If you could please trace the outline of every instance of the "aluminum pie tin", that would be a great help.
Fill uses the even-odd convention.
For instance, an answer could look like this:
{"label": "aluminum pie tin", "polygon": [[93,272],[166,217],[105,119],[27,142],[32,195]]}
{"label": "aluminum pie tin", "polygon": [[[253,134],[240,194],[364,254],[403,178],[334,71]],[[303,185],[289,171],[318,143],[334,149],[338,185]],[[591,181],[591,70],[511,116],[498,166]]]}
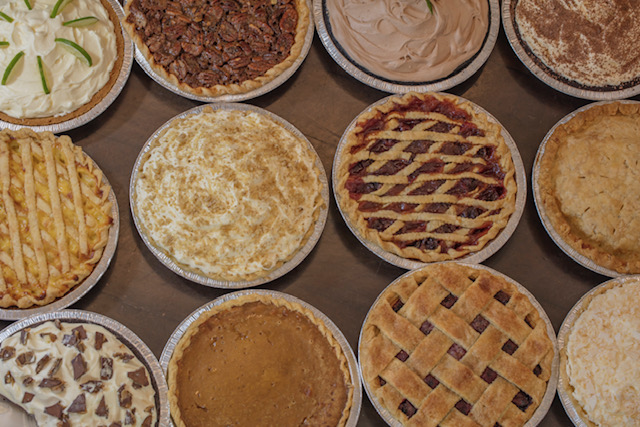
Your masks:
{"label": "aluminum pie tin", "polygon": [[[593,107],[599,105],[605,105],[615,101],[600,101],[589,104],[582,107],[565,116],[552,127],[545,136],[538,149],[533,166],[532,177],[532,183],[535,206],[543,226],[551,238],[562,251],[577,263],[590,270],[605,276],[612,277],[621,277],[626,275],[617,271],[603,267],[597,264],[592,260],[584,255],[579,253],[564,240],[553,226],[542,202],[542,197],[539,179],[542,160],[545,153],[546,145],[548,141],[559,126],[564,124],[573,119],[576,115]],[[630,104],[639,102],[627,100],[616,101],[614,102]]]}
{"label": "aluminum pie tin", "polygon": [[160,364],[166,377],[171,358],[177,345],[191,324],[197,320],[202,314],[226,302],[248,295],[262,295],[298,304],[312,312],[314,316],[324,324],[339,344],[348,362],[350,376],[353,387],[353,401],[345,427],[356,427],[359,416],[362,402],[362,388],[360,374],[354,353],[345,337],[337,326],[324,314],[313,306],[294,296],[282,292],[269,290],[243,290],[226,294],[198,308],[182,321],[174,331],[165,345],[160,358]]}
{"label": "aluminum pie tin", "polygon": [[313,12],[319,36],[328,53],[340,67],[357,80],[373,88],[390,93],[404,93],[412,91],[424,92],[435,91],[444,91],[460,84],[470,78],[482,67],[489,57],[495,45],[500,27],[500,11],[498,0],[489,0],[489,26],[487,34],[481,48],[472,58],[461,65],[449,76],[433,81],[404,82],[391,80],[377,75],[371,72],[350,57],[335,38],[330,26],[328,11],[326,5],[326,0],[314,0]]}
{"label": "aluminum pie tin", "polygon": [[[454,261],[446,261],[433,264],[458,264],[478,270],[483,270],[493,275],[503,279],[515,286],[520,293],[524,294],[538,311],[547,328],[547,333],[552,343],[554,351],[554,355],[551,367],[551,373],[545,393],[538,407],[532,415],[532,416],[524,425],[524,427],[533,427],[539,424],[543,419],[549,410],[555,396],[558,381],[559,363],[559,359],[558,344],[553,326],[544,309],[532,294],[525,287],[509,277],[493,269],[483,265],[462,263]],[[370,389],[366,381],[363,378],[364,388],[366,393],[376,410],[381,417],[389,426],[396,427],[401,427],[404,425],[390,413],[378,400]],[[419,272],[421,269],[409,271],[400,276],[383,289],[372,305],[363,322],[359,338],[358,349],[358,361],[361,371],[362,369],[361,351],[364,328],[373,309],[378,303],[387,290],[403,279]]]}
{"label": "aluminum pie tin", "polygon": [[[305,0],[309,11],[309,23],[302,48],[299,55],[291,65],[281,74],[274,79],[255,89],[244,93],[234,94],[227,94],[216,96],[197,95],[183,90],[157,73],[152,68],[148,61],[136,45],[135,48],[135,57],[136,61],[150,78],[165,88],[174,93],[183,97],[194,100],[204,102],[239,102],[255,98],[263,95],[275,89],[285,83],[297,70],[301,65],[308,54],[312,43],[314,32],[313,18],[311,12],[311,0]],[[125,6],[128,1],[124,1]]]}
{"label": "aluminum pie tin", "polygon": [[[28,126],[0,120],[0,128],[7,128],[13,130],[17,130],[26,127],[38,132],[48,131],[55,133],[65,132],[83,125],[94,119],[106,110],[115,100],[119,95],[124,87],[129,77],[133,60],[133,44],[130,39],[124,28],[120,24],[120,28],[123,38],[123,61],[117,78],[110,90],[102,99],[99,103],[83,114],[70,120],[55,124],[35,126]],[[124,12],[123,8],[117,0],[107,0],[120,20],[124,19]]]}
{"label": "aluminum pie tin", "polygon": [[[111,213],[113,222],[109,230],[108,239],[99,262],[95,266],[91,274],[66,294],[49,304],[42,306],[36,306],[24,309],[16,308],[0,308],[0,320],[16,320],[35,315],[42,315],[66,308],[75,303],[91,289],[96,285],[99,280],[106,271],[111,262],[116,250],[119,232],[119,210],[116,197],[112,187],[108,197],[112,205]],[[105,175],[103,173],[103,179],[107,185],[109,183]]]}
{"label": "aluminum pie tin", "polygon": [[[522,159],[515,142],[504,126],[492,115],[483,108],[464,98],[450,94],[440,93],[439,95],[453,96],[462,102],[468,102],[473,106],[474,112],[485,114],[490,122],[500,125],[502,135],[510,151],[515,170],[515,178],[517,186],[517,191],[514,211],[511,215],[505,228],[481,250],[455,259],[467,263],[480,263],[496,253],[509,239],[517,227],[523,213],[526,200],[526,175]],[[337,190],[339,185],[338,169],[342,159],[341,153],[347,142],[347,136],[355,127],[358,120],[362,115],[371,111],[376,107],[399,95],[391,95],[376,102],[365,109],[349,124],[338,143],[332,169],[332,182],[335,200],[342,217],[350,230],[363,245],[376,255],[388,262],[398,267],[410,270],[416,269],[431,264],[413,259],[404,258],[385,250],[376,243],[365,238],[358,230],[355,224],[342,208]]]}
{"label": "aluminum pie tin", "polygon": [[[220,103],[218,104],[208,104],[195,107],[173,117],[154,132],[144,145],[136,160],[131,177],[129,190],[131,211],[136,229],[147,247],[160,262],[175,273],[189,280],[209,287],[229,289],[236,289],[257,286],[274,280],[286,274],[302,262],[315,246],[323,232],[327,217],[329,202],[329,195],[328,182],[323,165],[317,153],[310,142],[301,132],[288,122],[280,117],[266,110],[248,104],[232,103]],[[141,221],[135,211],[135,185],[142,160],[146,153],[150,151],[152,142],[157,138],[160,133],[171,125],[174,120],[184,118],[190,115],[201,113],[206,107],[215,110],[228,110],[249,111],[264,115],[281,125],[287,130],[307,143],[309,148],[316,158],[316,166],[320,172],[319,177],[322,185],[321,196],[324,204],[315,223],[313,231],[305,243],[294,255],[291,259],[265,276],[252,280],[230,281],[216,280],[200,274],[186,270],[179,265],[165,252],[157,248],[143,231]]]}
{"label": "aluminum pie tin", "polygon": [[565,79],[540,65],[530,56],[529,49],[525,47],[525,42],[520,39],[516,31],[515,22],[515,8],[519,0],[504,0],[502,4],[502,20],[506,35],[509,43],[519,59],[534,76],[552,88],[565,94],[584,99],[591,100],[612,100],[628,98],[640,94],[640,83],[624,89],[611,90],[583,87],[576,84],[569,84],[570,80]]}
{"label": "aluminum pie tin", "polygon": [[560,400],[567,414],[575,426],[580,427],[592,427],[596,425],[585,417],[582,417],[586,415],[577,402],[573,399],[571,389],[565,369],[566,359],[566,347],[568,343],[569,336],[575,323],[580,317],[582,313],[596,296],[606,293],[609,290],[616,287],[622,287],[630,283],[636,283],[640,282],[640,275],[636,275],[617,278],[609,280],[595,287],[588,292],[574,305],[565,318],[560,328],[558,335],[558,344],[560,356],[559,379],[557,387]]}
{"label": "aluminum pie tin", "polygon": [[[79,310],[62,310],[54,312],[37,314],[21,320],[12,324],[0,332],[0,343],[14,334],[27,327],[33,327],[45,322],[57,320],[72,323],[89,323],[102,326],[111,332],[134,353],[145,366],[149,372],[151,382],[156,392],[157,421],[156,426],[170,426],[170,421],[167,384],[161,367],[157,359],[145,343],[134,333],[124,325],[106,316],[94,312]],[[11,406],[17,411],[25,412],[17,406]],[[34,421],[31,425],[35,426],[35,420],[29,418]]]}

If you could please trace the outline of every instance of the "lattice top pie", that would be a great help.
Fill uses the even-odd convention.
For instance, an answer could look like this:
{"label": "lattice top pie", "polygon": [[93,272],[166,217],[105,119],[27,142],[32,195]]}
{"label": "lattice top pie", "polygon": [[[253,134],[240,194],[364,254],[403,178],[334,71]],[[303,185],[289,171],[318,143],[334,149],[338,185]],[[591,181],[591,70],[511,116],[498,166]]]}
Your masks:
{"label": "lattice top pie", "polygon": [[44,305],[65,294],[89,275],[102,256],[112,221],[111,213],[112,205],[108,198],[110,189],[101,172],[79,146],[74,146],[68,136],[55,137],[50,133],[36,133],[27,129],[16,131],[0,130],[0,181],[3,189],[0,205],[0,306],[25,308],[34,305]]}
{"label": "lattice top pie", "polygon": [[408,426],[509,426],[522,425],[530,418],[543,399],[551,376],[554,347],[547,331],[547,325],[529,299],[510,282],[483,269],[456,263],[443,263],[430,265],[405,276],[388,287],[373,306],[364,324],[360,342],[360,359],[363,376],[370,394],[399,421]]}
{"label": "lattice top pie", "polygon": [[515,209],[516,184],[510,151],[501,134],[501,127],[481,112],[476,112],[471,104],[451,95],[410,93],[402,97],[392,97],[386,102],[362,114],[348,135],[339,156],[337,193],[342,210],[362,236],[390,252],[402,257],[428,262],[454,259],[481,249],[504,228]]}

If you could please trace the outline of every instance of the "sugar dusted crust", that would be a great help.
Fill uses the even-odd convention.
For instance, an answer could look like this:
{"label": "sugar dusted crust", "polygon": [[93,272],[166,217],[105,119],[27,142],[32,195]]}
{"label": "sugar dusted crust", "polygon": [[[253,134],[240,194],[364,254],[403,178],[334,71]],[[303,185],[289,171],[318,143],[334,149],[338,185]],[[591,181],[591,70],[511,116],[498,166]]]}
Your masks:
{"label": "sugar dusted crust", "polygon": [[180,81],[178,77],[168,71],[161,65],[156,62],[152,53],[147,45],[137,32],[134,24],[127,22],[131,7],[132,1],[127,2],[125,6],[125,15],[122,24],[134,42],[136,46],[142,53],[150,67],[167,82],[183,91],[197,96],[214,97],[225,95],[243,94],[259,88],[272,81],[283,73],[294,64],[302,52],[307,32],[311,24],[310,12],[305,0],[296,0],[295,3],[298,16],[295,39],[288,56],[281,62],[271,68],[262,75],[254,79],[245,81],[238,84],[216,85],[211,87],[197,86],[192,86]]}
{"label": "sugar dusted crust", "polygon": [[[424,94],[408,93],[401,97],[394,96],[382,105],[373,108],[358,117],[356,126],[349,134],[340,154],[337,191],[341,208],[361,235],[386,251],[404,258],[428,262],[451,260],[479,251],[495,238],[506,226],[511,215],[515,210],[515,202],[517,191],[515,172],[510,150],[501,134],[501,126],[488,119],[486,115],[476,111],[471,103],[462,101],[454,96],[439,94]],[[384,200],[385,192],[391,190],[391,184],[410,182],[406,188],[414,188],[421,178],[414,181],[406,175],[413,165],[409,165],[394,177],[389,178],[381,188],[355,201],[347,188],[351,165],[368,158],[376,159],[371,168],[393,158],[414,159],[417,163],[443,159],[453,165],[466,162],[480,163],[469,154],[481,146],[490,146],[494,151],[494,157],[504,175],[502,183],[506,192],[496,201],[466,200],[484,211],[478,218],[464,218],[455,215],[451,207],[441,215],[421,212],[429,204],[446,202],[456,207],[459,198],[448,194],[439,194],[441,188],[450,187],[464,177],[492,183],[492,179],[484,178],[475,172],[455,174],[438,173],[426,175],[428,180],[440,179],[447,181],[434,193],[416,197],[401,195]],[[408,104],[416,97],[423,100],[433,99],[451,103],[468,114],[471,122],[485,132],[484,136],[459,137],[458,135],[438,134],[422,131],[406,138],[415,140],[433,138],[434,142],[426,153],[410,157],[410,153],[388,151],[377,157],[364,149],[356,153],[350,153],[351,149],[363,143],[358,135],[366,122],[380,114],[394,112],[399,108]],[[368,227],[366,215],[358,209],[360,200],[380,202],[401,202],[417,204],[416,209],[406,214],[385,210],[384,216],[406,223],[418,220],[430,222],[426,233],[419,233],[420,237],[458,241],[462,241],[464,232],[470,233],[473,228],[491,225],[487,232],[477,239],[476,243],[448,249],[425,249],[409,246],[402,248],[395,243],[395,224],[381,232]],[[446,138],[472,146],[465,155],[453,156],[439,153],[439,148],[450,142]],[[398,132],[382,131],[379,138],[401,138],[399,146],[407,143]],[[435,229],[444,224],[450,224],[459,230],[446,236]],[[455,123],[440,114],[430,112],[428,120],[442,120],[447,123]]]}
{"label": "sugar dusted crust", "polygon": [[155,138],[140,163],[133,196],[133,207],[143,232],[157,248],[165,253],[183,269],[216,280],[234,281],[251,280],[266,276],[292,258],[306,243],[313,232],[323,206],[321,173],[316,164],[317,156],[306,140],[301,139],[267,116],[256,112],[233,110],[213,110],[208,107],[201,112],[175,120]]}
{"label": "sugar dusted crust", "polygon": [[199,316],[187,329],[175,348],[171,357],[167,371],[167,377],[169,388],[169,399],[172,418],[178,427],[186,427],[181,416],[181,412],[176,393],[176,385],[179,368],[178,364],[183,357],[185,350],[189,347],[192,337],[199,332],[199,328],[213,317],[220,313],[239,308],[246,304],[257,302],[278,307],[283,307],[288,310],[300,313],[311,321],[315,325],[334,351],[347,388],[347,400],[340,420],[336,425],[340,427],[346,425],[353,403],[354,388],[350,373],[347,359],[340,345],[326,325],[309,310],[301,305],[288,300],[255,293],[250,293],[229,300],[213,307]]}
{"label": "sugar dusted crust", "polygon": [[25,308],[35,305],[45,305],[64,295],[85,279],[93,270],[100,259],[109,237],[109,230],[113,220],[111,215],[112,205],[108,198],[111,188],[104,180],[101,171],[79,146],[74,146],[68,136],[55,137],[49,132],[37,133],[27,129],[16,131],[0,130],[0,177],[3,189],[0,240],[6,249],[0,252],[0,306],[5,308],[12,307]]}
{"label": "sugar dusted crust", "polygon": [[540,163],[539,184],[542,206],[553,228],[570,247],[602,267],[624,274],[640,273],[640,245],[637,240],[640,235],[640,192],[638,167],[640,160],[640,103],[614,102],[596,105],[579,113],[567,122],[557,127],[547,141]]}

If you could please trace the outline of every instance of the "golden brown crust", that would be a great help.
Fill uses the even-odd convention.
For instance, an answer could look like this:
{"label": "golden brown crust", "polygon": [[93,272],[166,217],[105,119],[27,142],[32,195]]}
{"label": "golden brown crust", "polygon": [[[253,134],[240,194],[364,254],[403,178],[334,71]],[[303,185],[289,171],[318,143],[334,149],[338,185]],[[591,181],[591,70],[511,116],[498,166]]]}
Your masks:
{"label": "golden brown crust", "polygon": [[116,82],[120,74],[124,59],[124,42],[123,30],[118,16],[113,8],[107,0],[100,0],[103,6],[109,14],[109,17],[114,26],[114,31],[116,38],[116,47],[118,54],[107,83],[85,104],[81,106],[76,110],[61,116],[55,116],[35,118],[14,118],[4,113],[0,112],[0,120],[19,125],[26,126],[43,126],[54,125],[69,121],[77,118],[91,110],[107,96]]}
{"label": "golden brown crust", "polygon": [[640,104],[614,102],[594,106],[578,114],[567,122],[558,126],[547,141],[540,162],[538,181],[542,207],[552,227],[571,248],[600,266],[624,274],[640,273],[640,248],[637,237],[640,232],[640,221],[637,214],[640,206],[637,165],[640,160]]}
{"label": "golden brown crust", "polygon": [[[400,98],[395,97],[358,117],[355,129],[350,132],[340,154],[338,169],[338,199],[341,207],[361,236],[389,252],[408,259],[431,262],[455,259],[480,250],[498,235],[506,226],[514,210],[517,191],[514,168],[510,151],[501,134],[501,127],[481,112],[476,112],[471,104],[451,95],[408,93]],[[469,121],[484,132],[484,136],[470,135],[465,137],[443,133],[436,134],[427,130],[400,132],[385,130],[371,133],[366,142],[368,147],[352,154],[353,149],[363,144],[360,134],[367,121],[383,115],[389,115],[388,126],[395,126],[397,117],[391,114],[400,106],[408,105],[416,99],[449,103],[468,114]],[[358,175],[351,173],[351,167],[358,162],[374,160],[369,169],[374,169],[393,159],[410,162],[396,176],[382,176],[377,182],[384,183],[381,187],[356,199],[351,196],[348,182]],[[460,131],[463,120],[456,121],[436,113],[425,113],[415,110],[408,114],[409,119],[433,120],[441,120],[452,127],[452,132]],[[502,179],[487,175],[481,171],[488,169],[489,161],[480,158],[479,151],[489,146],[494,153],[491,159],[504,175]],[[468,193],[463,199],[453,193],[456,185],[465,179],[470,179],[480,183],[477,191]],[[479,200],[478,192],[495,187],[503,187],[503,194],[495,200]],[[413,240],[444,242],[433,248],[423,248],[411,246],[402,247],[397,243]],[[374,143],[385,139],[400,140],[390,149],[380,153],[371,153]],[[380,232],[368,225],[369,218],[394,219],[394,223]],[[359,210],[362,201],[388,205],[378,213],[370,214],[366,210]],[[470,146],[464,153],[441,153],[446,144],[459,144]],[[427,152],[409,153],[411,143],[425,141],[431,143]],[[426,229],[407,233],[404,238],[404,228],[416,222],[426,223]],[[441,162],[440,170],[425,172],[417,177],[411,176],[423,166],[430,166]],[[439,187],[414,195],[410,194],[431,182],[444,182]],[[416,206],[405,213],[388,207],[399,203]],[[455,165],[474,165],[463,172],[450,172]],[[387,198],[387,193],[399,185],[406,186],[400,193]],[[432,205],[447,205],[446,210],[441,212],[427,210]],[[475,241],[472,235],[476,230],[485,230]],[[376,182],[371,172],[364,182]],[[453,230],[443,230],[444,225]]]}
{"label": "golden brown crust", "polygon": [[25,308],[35,305],[45,305],[64,295],[88,276],[99,261],[108,240],[109,230],[112,223],[111,211],[112,205],[108,198],[111,188],[102,180],[102,173],[88,156],[66,136],[56,138],[50,132],[36,133],[27,128],[18,131],[0,130],[0,173],[2,192],[0,203],[3,212],[0,239],[4,250],[0,252],[0,306],[5,308],[14,306]]}
{"label": "golden brown crust", "polygon": [[532,416],[544,397],[551,374],[554,348],[545,322],[527,296],[519,292],[515,285],[485,270],[462,264],[450,262],[429,265],[406,276],[385,289],[370,311],[363,327],[360,343],[360,357],[363,379],[379,404],[405,425],[431,425],[452,423],[456,425],[522,425]]}
{"label": "golden brown crust", "polygon": [[254,79],[245,81],[239,84],[217,85],[210,87],[196,87],[183,83],[174,74],[170,73],[162,66],[156,62],[153,55],[144,41],[138,34],[134,24],[127,22],[127,18],[130,14],[130,9],[133,1],[129,1],[125,6],[125,16],[122,22],[123,26],[145,58],[147,62],[154,72],[167,82],[183,91],[197,96],[212,97],[227,95],[243,94],[259,88],[270,82],[279,76],[292,66],[302,52],[307,32],[311,24],[310,12],[306,0],[295,0],[298,17],[295,39],[288,56],[280,63],[271,68],[264,74]]}
{"label": "golden brown crust", "polygon": [[[171,357],[167,371],[167,377],[169,388],[169,397],[172,419],[179,427],[185,427],[181,414],[180,407],[176,393],[176,385],[179,368],[178,363],[183,358],[185,350],[189,347],[192,337],[199,332],[199,327],[216,315],[250,303],[258,302],[277,307],[282,307],[301,314],[310,320],[318,329],[333,349],[341,370],[347,389],[348,396],[341,418],[336,426],[344,426],[349,416],[353,402],[354,385],[351,378],[347,359],[339,343],[322,320],[318,319],[310,310],[297,303],[284,299],[256,293],[250,293],[229,300],[213,307],[199,316],[188,328],[177,344]],[[322,400],[322,395],[317,397]]]}

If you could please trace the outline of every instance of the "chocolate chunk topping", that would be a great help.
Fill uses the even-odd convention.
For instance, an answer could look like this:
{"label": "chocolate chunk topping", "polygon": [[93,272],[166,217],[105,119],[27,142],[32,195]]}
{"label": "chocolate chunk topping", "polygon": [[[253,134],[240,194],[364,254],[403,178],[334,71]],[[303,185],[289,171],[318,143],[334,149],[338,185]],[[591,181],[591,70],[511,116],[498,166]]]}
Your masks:
{"label": "chocolate chunk topping", "polygon": [[456,403],[455,408],[458,409],[463,415],[468,415],[472,408],[472,405],[462,399],[461,399]]}
{"label": "chocolate chunk topping", "polygon": [[82,393],[76,397],[69,407],[68,410],[69,413],[86,413],[86,399],[84,393]]}
{"label": "chocolate chunk topping", "polygon": [[87,339],[87,335],[86,331],[82,325],[72,329],[72,331],[76,336],[79,340],[83,340]]}
{"label": "chocolate chunk topping", "polygon": [[101,357],[100,360],[101,368],[100,372],[100,376],[101,380],[108,380],[112,378],[113,374],[113,359],[105,357]]}
{"label": "chocolate chunk topping", "polygon": [[401,361],[404,362],[409,358],[409,354],[403,350],[401,350],[401,351],[397,353],[395,357]]}
{"label": "chocolate chunk topping", "polygon": [[451,345],[451,346],[447,352],[447,353],[453,357],[457,360],[459,360],[466,354],[466,350],[462,347],[456,343],[455,343]]}
{"label": "chocolate chunk topping", "polygon": [[60,403],[61,402],[57,402],[57,403],[51,406],[47,407],[45,407],[44,412],[49,415],[53,416],[58,419],[62,419],[63,412],[64,408]]}
{"label": "chocolate chunk topping", "polygon": [[101,417],[108,418],[109,410],[105,402],[105,397],[103,396],[95,412],[95,414]]}
{"label": "chocolate chunk topping", "polygon": [[85,374],[87,369],[87,365],[82,355],[83,354],[78,354],[77,356],[72,359],[71,363],[73,370],[74,380],[77,380]]}
{"label": "chocolate chunk topping", "polygon": [[12,384],[15,382],[13,377],[10,371],[8,371],[4,378],[5,385],[6,384]]}
{"label": "chocolate chunk topping", "polygon": [[22,330],[20,334],[20,342],[22,345],[26,345],[29,335],[30,328],[26,328]]}
{"label": "chocolate chunk topping", "polygon": [[62,330],[62,325],[60,320],[59,319],[55,319],[54,321],[54,325],[55,325],[57,329]]}
{"label": "chocolate chunk topping", "polygon": [[104,384],[100,381],[88,381],[80,385],[80,388],[85,391],[89,393],[95,393],[101,390]]}
{"label": "chocolate chunk topping", "polygon": [[34,394],[27,392],[25,392],[21,403],[27,403],[31,401],[35,396]]}
{"label": "chocolate chunk topping", "polygon": [[486,367],[481,376],[482,379],[489,384],[490,384],[496,379],[498,375],[495,371],[488,367]]}
{"label": "chocolate chunk topping", "polygon": [[139,369],[127,373],[127,376],[132,380],[134,389],[138,389],[143,387],[149,385],[149,383],[144,367],[140,367]]}
{"label": "chocolate chunk topping", "polygon": [[402,412],[409,418],[411,418],[417,411],[416,407],[411,404],[407,399],[404,399],[400,404],[398,408],[401,412]]}
{"label": "chocolate chunk topping", "polygon": [[25,365],[34,363],[35,361],[35,355],[33,351],[28,351],[30,352],[22,353],[17,356],[16,363],[20,367]]}
{"label": "chocolate chunk topping", "polygon": [[98,332],[96,332],[95,337],[94,347],[96,350],[100,350],[102,347],[104,343],[108,341],[102,333]]}
{"label": "chocolate chunk topping", "polygon": [[134,357],[132,354],[128,353],[115,353],[114,352],[113,357],[119,359],[125,363],[133,359]]}
{"label": "chocolate chunk topping", "polygon": [[45,378],[40,382],[38,386],[41,388],[49,388],[53,390],[64,390],[65,383],[61,380],[56,378]]}
{"label": "chocolate chunk topping", "polygon": [[23,385],[28,387],[29,386],[34,382],[34,379],[32,377],[28,376],[26,377],[25,377],[22,383]]}
{"label": "chocolate chunk topping", "polygon": [[131,407],[132,399],[132,395],[127,389],[126,391],[125,385],[122,385],[118,390],[118,395],[119,403],[122,408],[129,408]]}
{"label": "chocolate chunk topping", "polygon": [[430,374],[429,374],[424,378],[424,382],[432,389],[435,389],[439,384],[439,380],[438,380],[433,376]]}
{"label": "chocolate chunk topping", "polygon": [[51,369],[48,374],[49,377],[56,375],[61,365],[62,361],[62,359],[57,357]]}
{"label": "chocolate chunk topping", "polygon": [[45,354],[37,363],[36,368],[36,374],[40,372],[48,363],[51,359],[50,355],[49,354]]}
{"label": "chocolate chunk topping", "polygon": [[74,346],[77,344],[78,340],[77,336],[74,334],[64,334],[62,340],[63,344],[70,347]]}
{"label": "chocolate chunk topping", "polygon": [[16,352],[15,348],[10,346],[9,346],[2,348],[0,351],[0,358],[4,361],[10,359],[15,356],[15,352]]}

